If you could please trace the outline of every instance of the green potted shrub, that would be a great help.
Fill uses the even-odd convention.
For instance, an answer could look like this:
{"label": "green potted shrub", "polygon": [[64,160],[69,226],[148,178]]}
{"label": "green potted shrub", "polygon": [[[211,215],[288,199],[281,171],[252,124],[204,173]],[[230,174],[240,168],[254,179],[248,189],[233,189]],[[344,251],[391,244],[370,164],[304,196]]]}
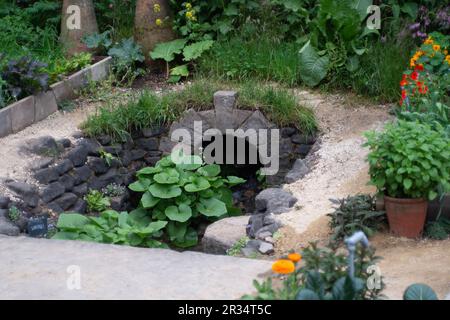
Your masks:
{"label": "green potted shrub", "polygon": [[391,232],[396,235],[412,238],[417,238],[422,234],[429,200],[435,199],[440,191],[445,192],[450,189],[450,139],[446,136],[442,127],[433,128],[427,124],[400,120],[396,123],[387,124],[383,132],[367,132],[365,135],[368,140],[365,146],[369,147],[370,151],[368,158],[370,170],[371,183],[376,186],[379,192],[384,194],[386,210]]}

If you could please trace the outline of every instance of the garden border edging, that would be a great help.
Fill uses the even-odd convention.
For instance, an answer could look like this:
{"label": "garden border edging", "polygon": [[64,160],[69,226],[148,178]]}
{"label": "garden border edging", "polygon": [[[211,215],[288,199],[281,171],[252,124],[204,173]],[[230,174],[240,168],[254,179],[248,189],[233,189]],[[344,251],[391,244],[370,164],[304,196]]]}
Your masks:
{"label": "garden border edging", "polygon": [[96,82],[106,78],[110,71],[110,67],[112,60],[111,56],[106,58],[69,76],[68,78],[51,85],[48,91],[26,97],[0,110],[0,138],[4,137],[10,134],[19,132],[29,126],[46,118],[58,110],[58,104],[65,100],[72,99],[77,96],[75,91],[87,85],[91,81]]}

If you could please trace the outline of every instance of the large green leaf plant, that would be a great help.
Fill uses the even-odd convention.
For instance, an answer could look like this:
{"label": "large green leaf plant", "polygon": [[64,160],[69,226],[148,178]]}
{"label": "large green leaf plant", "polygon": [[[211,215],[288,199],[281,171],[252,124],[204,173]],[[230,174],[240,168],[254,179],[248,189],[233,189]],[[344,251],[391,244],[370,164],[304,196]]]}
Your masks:
{"label": "large green leaf plant", "polygon": [[311,22],[309,27],[310,31],[309,40],[299,52],[300,66],[300,75],[305,84],[312,87],[318,85],[328,74],[339,71],[344,68],[349,72],[355,72],[359,67],[359,57],[366,53],[365,43],[367,36],[373,33],[378,33],[377,30],[371,30],[366,27],[364,22],[367,16],[367,8],[372,4],[372,0],[343,0],[339,1],[329,0],[319,0],[319,9],[317,15]]}
{"label": "large green leaf plant", "polygon": [[138,180],[128,187],[133,191],[141,193],[140,208],[146,211],[153,221],[168,221],[164,229],[169,242],[176,246],[184,248],[194,246],[198,243],[198,234],[196,228],[203,221],[214,221],[227,216],[240,214],[239,210],[233,206],[231,187],[246,182],[242,179],[232,176],[224,178],[220,176],[221,169],[219,165],[213,164],[205,164],[199,156],[184,156],[175,163],[169,155],[159,161],[154,167],[147,167],[137,172]]}

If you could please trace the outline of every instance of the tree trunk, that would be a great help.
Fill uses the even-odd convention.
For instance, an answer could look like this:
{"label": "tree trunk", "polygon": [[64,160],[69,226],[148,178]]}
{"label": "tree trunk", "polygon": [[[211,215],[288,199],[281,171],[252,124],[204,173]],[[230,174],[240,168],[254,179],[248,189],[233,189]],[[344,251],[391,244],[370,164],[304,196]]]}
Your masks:
{"label": "tree trunk", "polygon": [[[170,41],[176,38],[176,36],[172,28],[172,14],[170,9],[169,0],[137,0],[136,6],[135,23],[135,39],[141,46],[146,59],[146,64],[151,67],[162,66],[161,64],[151,60],[149,54],[158,43]],[[157,25],[157,21],[159,18],[162,23],[161,25]]]}
{"label": "tree trunk", "polygon": [[61,32],[60,40],[65,50],[67,56],[72,56],[77,53],[89,51],[93,51],[86,46],[82,41],[82,39],[85,35],[89,35],[94,33],[98,33],[98,28],[95,13],[94,5],[92,0],[64,0],[62,9]]}

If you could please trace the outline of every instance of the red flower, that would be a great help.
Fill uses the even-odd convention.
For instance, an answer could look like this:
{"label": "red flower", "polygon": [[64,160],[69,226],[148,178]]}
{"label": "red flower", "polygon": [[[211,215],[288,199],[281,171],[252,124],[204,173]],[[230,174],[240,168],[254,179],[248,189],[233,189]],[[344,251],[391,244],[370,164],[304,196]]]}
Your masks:
{"label": "red flower", "polygon": [[421,64],[417,65],[416,64],[415,71],[423,71],[424,70],[424,66]]}
{"label": "red flower", "polygon": [[413,71],[415,72],[412,72],[410,78],[411,76],[411,79],[415,81],[418,80],[419,74],[418,75],[417,71]]}
{"label": "red flower", "polygon": [[402,101],[406,99],[407,95],[407,94],[406,90],[402,90],[401,94],[402,98]]}

